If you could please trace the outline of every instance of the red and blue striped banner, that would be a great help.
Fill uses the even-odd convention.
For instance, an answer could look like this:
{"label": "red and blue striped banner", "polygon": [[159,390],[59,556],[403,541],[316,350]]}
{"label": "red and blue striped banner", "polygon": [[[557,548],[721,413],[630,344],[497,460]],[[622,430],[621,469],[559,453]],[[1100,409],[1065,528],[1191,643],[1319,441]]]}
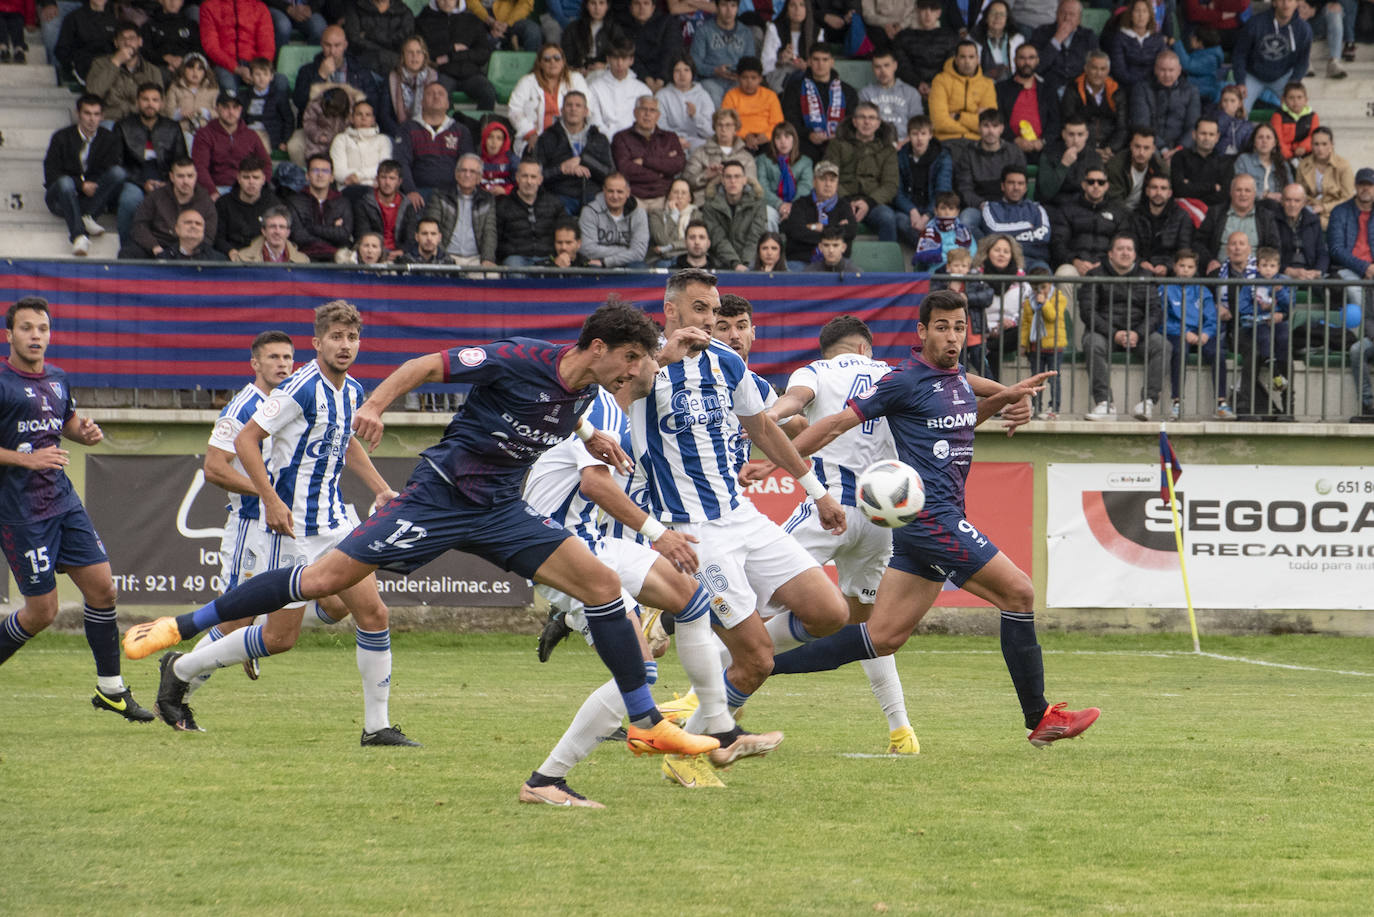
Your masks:
{"label": "red and blue striped banner", "polygon": [[[364,316],[364,346],[352,374],[368,386],[411,357],[465,343],[480,343],[514,334],[560,341],[573,340],[585,316],[612,293],[640,305],[661,321],[664,274],[517,276],[491,280],[431,271],[374,271],[323,266],[263,267],[57,261],[7,261],[0,265],[0,286],[7,304],[25,295],[41,295],[52,304],[53,334],[49,357],[77,386],[170,389],[238,387],[248,374],[248,343],[261,330],[275,327],[291,334],[300,350],[309,352],[314,307],[333,298],[350,300]],[[920,302],[929,288],[924,274],[763,274],[723,272],[721,289],[748,298],[754,307],[758,334],[750,362],[756,371],[780,385],[793,370],[816,357],[819,327],[837,314],[852,313],[867,322],[875,336],[875,357],[894,362],[906,357],[915,341]]]}

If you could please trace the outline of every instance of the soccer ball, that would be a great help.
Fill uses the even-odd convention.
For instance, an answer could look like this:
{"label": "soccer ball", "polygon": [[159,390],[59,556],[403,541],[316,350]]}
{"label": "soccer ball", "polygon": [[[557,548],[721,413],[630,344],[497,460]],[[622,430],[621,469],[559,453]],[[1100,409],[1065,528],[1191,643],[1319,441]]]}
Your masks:
{"label": "soccer ball", "polygon": [[895,460],[885,460],[870,465],[860,476],[858,482],[858,508],[874,524],[889,528],[901,527],[913,521],[924,507],[925,495],[922,479],[917,471],[905,463]]}

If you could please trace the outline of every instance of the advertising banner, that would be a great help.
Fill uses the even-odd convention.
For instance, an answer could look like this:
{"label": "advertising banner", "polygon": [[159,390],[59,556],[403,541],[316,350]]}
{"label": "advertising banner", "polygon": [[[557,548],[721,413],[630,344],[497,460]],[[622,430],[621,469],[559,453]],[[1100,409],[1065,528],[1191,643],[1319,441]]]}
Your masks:
{"label": "advertising banner", "polygon": [[[1200,608],[1269,609],[1374,609],[1374,468],[1325,466],[1187,465],[1176,489],[1193,606]],[[1169,507],[1160,494],[1161,475],[1157,464],[1048,464],[1048,604],[1052,607],[1186,607]]]}
{"label": "advertising banner", "polygon": [[[88,455],[85,504],[109,554],[121,601],[130,604],[204,604],[221,592],[219,545],[226,516],[224,491],[204,482],[201,457],[182,455],[132,456]],[[382,597],[390,605],[525,607],[533,598],[527,581],[471,555],[449,552],[408,576],[378,573]],[[412,458],[376,458],[372,462],[392,487],[399,491],[415,466]],[[345,472],[342,479],[344,497],[364,519],[371,506],[371,495],[355,476]]]}

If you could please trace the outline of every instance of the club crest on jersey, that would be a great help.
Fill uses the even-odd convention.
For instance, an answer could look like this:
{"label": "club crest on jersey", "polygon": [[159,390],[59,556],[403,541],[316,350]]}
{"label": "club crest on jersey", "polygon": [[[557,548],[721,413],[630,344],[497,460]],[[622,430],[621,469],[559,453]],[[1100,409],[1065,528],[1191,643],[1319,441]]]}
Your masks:
{"label": "club crest on jersey", "polygon": [[486,360],[487,355],[484,349],[477,347],[465,348],[458,353],[459,362],[466,366],[473,367],[478,366]]}
{"label": "club crest on jersey", "polygon": [[939,440],[932,446],[932,452],[936,459],[942,460],[948,458],[950,450],[947,440]]}
{"label": "club crest on jersey", "polygon": [[281,410],[281,402],[279,397],[274,396],[265,400],[262,404],[260,409],[265,418],[272,418],[278,415]]}
{"label": "club crest on jersey", "polygon": [[54,393],[59,399],[63,397],[62,383],[50,380],[49,385]]}

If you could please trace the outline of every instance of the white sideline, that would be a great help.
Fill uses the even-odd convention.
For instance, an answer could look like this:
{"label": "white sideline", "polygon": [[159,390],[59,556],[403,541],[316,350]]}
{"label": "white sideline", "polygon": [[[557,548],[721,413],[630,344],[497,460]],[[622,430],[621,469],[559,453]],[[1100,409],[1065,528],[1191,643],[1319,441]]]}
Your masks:
{"label": "white sideline", "polygon": [[[1042,650],[1047,655],[1091,655],[1152,657],[1156,658],[1201,656],[1221,661],[1227,661],[1297,671],[1304,671],[1374,678],[1374,672],[1333,669],[1252,659],[1244,657],[1237,657],[1207,652],[1177,651],[1103,651],[1081,650]],[[930,655],[998,655],[1001,651],[987,650],[934,650],[902,649],[903,653]]]}

